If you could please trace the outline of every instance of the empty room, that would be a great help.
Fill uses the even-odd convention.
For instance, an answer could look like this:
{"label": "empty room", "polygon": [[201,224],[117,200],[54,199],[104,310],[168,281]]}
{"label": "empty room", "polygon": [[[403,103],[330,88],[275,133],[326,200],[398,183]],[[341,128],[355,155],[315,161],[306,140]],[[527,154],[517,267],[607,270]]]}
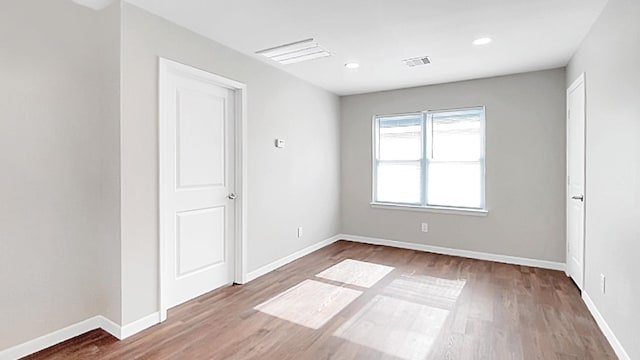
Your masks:
{"label": "empty room", "polygon": [[640,359],[640,281],[636,277],[640,238],[640,0],[298,0],[3,0],[0,5],[0,342],[0,359],[356,359],[421,360],[460,359]]}

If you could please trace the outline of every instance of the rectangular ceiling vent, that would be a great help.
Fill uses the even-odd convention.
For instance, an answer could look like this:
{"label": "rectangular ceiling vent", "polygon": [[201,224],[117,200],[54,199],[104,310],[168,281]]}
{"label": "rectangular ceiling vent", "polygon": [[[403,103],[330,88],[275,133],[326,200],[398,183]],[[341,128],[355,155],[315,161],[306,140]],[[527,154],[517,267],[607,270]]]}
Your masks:
{"label": "rectangular ceiling vent", "polygon": [[402,61],[409,67],[413,67],[423,65],[427,65],[431,63],[431,59],[427,56],[423,56],[421,57],[420,57],[405,59]]}
{"label": "rectangular ceiling vent", "polygon": [[332,56],[332,54],[320,46],[313,38],[303,40],[291,43],[258,51],[255,53],[266,57],[281,64],[291,64],[310,60]]}
{"label": "rectangular ceiling vent", "polygon": [[113,1],[114,0],[71,0],[74,2],[82,6],[84,6],[98,11],[103,9],[109,6]]}

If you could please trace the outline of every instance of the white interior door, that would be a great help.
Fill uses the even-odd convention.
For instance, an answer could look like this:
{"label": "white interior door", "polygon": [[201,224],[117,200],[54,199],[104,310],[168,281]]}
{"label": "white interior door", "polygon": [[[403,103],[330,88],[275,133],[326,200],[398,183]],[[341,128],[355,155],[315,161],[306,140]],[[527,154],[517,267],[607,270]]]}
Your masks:
{"label": "white interior door", "polygon": [[161,215],[161,241],[164,241],[163,308],[167,309],[234,281],[234,233],[235,229],[234,188],[234,135],[236,112],[234,101],[234,91],[219,85],[203,72],[183,65],[169,66],[165,64],[161,68],[160,109]]}
{"label": "white interior door", "polygon": [[583,74],[567,89],[567,213],[567,271],[579,288],[583,289],[584,255],[585,204],[585,83]]}

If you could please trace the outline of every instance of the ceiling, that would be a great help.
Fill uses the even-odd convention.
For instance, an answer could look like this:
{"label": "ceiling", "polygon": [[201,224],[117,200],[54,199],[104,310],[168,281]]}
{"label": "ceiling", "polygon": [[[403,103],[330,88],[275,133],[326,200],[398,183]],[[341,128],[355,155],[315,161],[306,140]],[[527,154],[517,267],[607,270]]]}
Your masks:
{"label": "ceiling", "polygon": [[[560,67],[566,64],[606,4],[606,0],[283,0],[125,0],[148,11],[335,93],[342,95],[457,81]],[[332,57],[287,65],[281,65],[254,53],[259,50],[312,37],[332,53]],[[433,64],[408,68],[402,59],[429,55]],[[472,45],[472,40],[484,36],[492,37],[495,41],[485,46]],[[354,70],[345,69],[344,63],[357,61],[361,66]]]}

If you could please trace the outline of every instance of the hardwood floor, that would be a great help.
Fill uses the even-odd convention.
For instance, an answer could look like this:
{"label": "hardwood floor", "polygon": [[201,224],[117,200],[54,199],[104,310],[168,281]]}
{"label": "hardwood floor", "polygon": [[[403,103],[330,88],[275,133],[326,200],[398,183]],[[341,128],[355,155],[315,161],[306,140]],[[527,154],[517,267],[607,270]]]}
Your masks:
{"label": "hardwood floor", "polygon": [[365,359],[617,359],[580,297],[579,291],[562,272],[340,241],[242,286],[231,286],[207,294],[171,310],[167,321],[120,342],[101,330],[95,330],[35,354],[26,359]]}

